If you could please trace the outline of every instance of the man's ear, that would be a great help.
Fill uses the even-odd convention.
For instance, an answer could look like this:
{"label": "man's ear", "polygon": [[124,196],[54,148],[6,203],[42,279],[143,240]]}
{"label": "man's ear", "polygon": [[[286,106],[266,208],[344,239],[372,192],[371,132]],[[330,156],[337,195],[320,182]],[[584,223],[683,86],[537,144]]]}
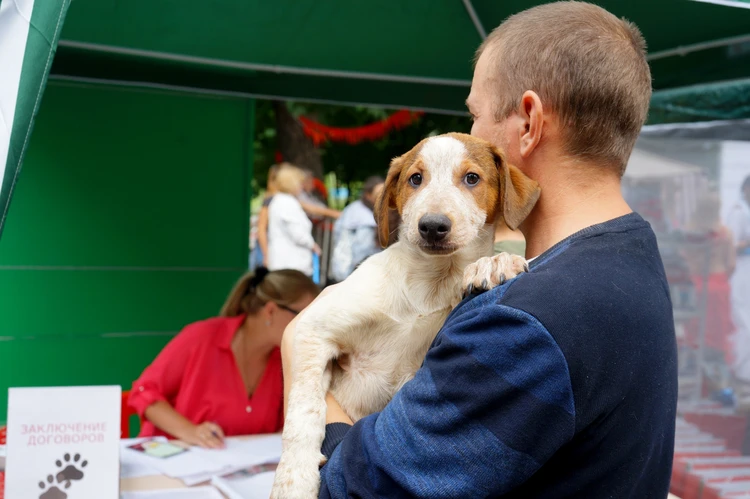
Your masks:
{"label": "man's ear", "polygon": [[374,213],[378,229],[378,233],[379,241],[382,247],[387,247],[390,235],[389,211],[397,209],[396,197],[400,175],[406,163],[405,156],[400,156],[392,160],[390,166],[382,192],[375,203]]}
{"label": "man's ear", "polygon": [[541,190],[537,182],[529,178],[517,168],[506,161],[503,152],[493,146],[493,153],[498,171],[500,192],[498,208],[509,229],[515,230],[529,214],[538,200]]}

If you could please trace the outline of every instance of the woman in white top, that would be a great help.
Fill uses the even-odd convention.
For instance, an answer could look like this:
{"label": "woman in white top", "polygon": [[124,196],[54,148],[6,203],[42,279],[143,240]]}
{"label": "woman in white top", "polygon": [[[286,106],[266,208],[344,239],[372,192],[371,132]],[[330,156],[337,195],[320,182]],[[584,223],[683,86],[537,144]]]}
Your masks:
{"label": "woman in white top", "polygon": [[741,187],[741,198],[732,208],[729,214],[727,225],[733,234],[736,253],[736,266],[730,281],[731,291],[732,319],[735,327],[735,359],[734,366],[736,376],[747,385],[739,396],[744,407],[750,405],[750,175],[744,181]]}
{"label": "woman in white top", "polygon": [[290,165],[279,168],[275,181],[277,191],[268,208],[268,254],[267,261],[269,270],[292,269],[298,270],[309,276],[313,273],[312,257],[313,253],[320,254],[320,249],[313,239],[312,232],[312,223],[305,213],[297,197],[302,193],[305,174],[301,169]]}

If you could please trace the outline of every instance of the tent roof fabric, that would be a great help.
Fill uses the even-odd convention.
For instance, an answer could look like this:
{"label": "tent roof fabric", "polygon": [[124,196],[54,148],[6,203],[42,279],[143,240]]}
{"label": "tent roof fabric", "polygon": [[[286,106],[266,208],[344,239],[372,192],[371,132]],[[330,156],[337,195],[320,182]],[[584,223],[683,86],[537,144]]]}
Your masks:
{"label": "tent roof fabric", "polygon": [[652,99],[650,113],[653,122],[664,123],[681,123],[697,121],[732,120],[738,120],[750,117],[750,79],[744,79],[663,90],[655,93]]}
{"label": "tent roof fabric", "polygon": [[[159,0],[133,0],[125,1],[77,0],[71,5],[52,73],[56,78],[189,88],[199,90],[301,100],[399,107],[463,114],[472,72],[471,61],[482,36],[511,14],[544,2],[529,0],[411,0],[407,2],[385,2],[334,0],[276,0],[267,3],[254,0]],[[601,0],[596,3],[638,24],[648,41],[655,89],[667,89],[725,79],[750,77],[750,50],[742,42],[750,33],[750,10],[690,0]]]}

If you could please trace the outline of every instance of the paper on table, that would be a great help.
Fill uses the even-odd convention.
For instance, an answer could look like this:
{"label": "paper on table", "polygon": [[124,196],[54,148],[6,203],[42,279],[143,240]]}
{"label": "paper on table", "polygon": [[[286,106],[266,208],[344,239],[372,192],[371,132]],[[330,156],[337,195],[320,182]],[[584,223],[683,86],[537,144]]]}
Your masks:
{"label": "paper on table", "polygon": [[201,457],[224,466],[219,472],[213,471],[179,477],[188,486],[194,485],[209,481],[216,475],[224,476],[262,464],[271,463],[278,463],[281,454],[282,444],[280,434],[259,437],[245,438],[230,438],[225,440],[225,448],[213,450],[203,449],[196,447],[190,448]]}
{"label": "paper on table", "polygon": [[192,449],[201,457],[223,465],[237,469],[253,466],[259,464],[271,462],[278,462],[281,456],[282,444],[280,435],[268,435],[270,436],[248,438],[244,439],[232,438],[225,440],[225,448],[213,450],[203,449],[194,447]]}
{"label": "paper on table", "polygon": [[259,456],[264,456],[263,462],[279,462],[282,452],[282,438],[280,434],[276,435],[271,435],[249,439],[245,441],[249,450]]}
{"label": "paper on table", "polygon": [[[132,439],[122,439],[120,442],[120,478],[133,478],[147,476],[153,476],[161,474],[160,470],[142,459],[140,459],[140,453],[127,449],[130,446],[150,439],[148,438],[136,438]],[[168,440],[164,437],[156,437],[154,440],[165,442]]]}
{"label": "paper on table", "polygon": [[198,473],[198,474],[180,477],[180,479],[186,486],[191,487],[195,485],[210,481],[214,476],[219,475],[224,475],[239,471],[243,467],[232,467],[226,466],[218,471],[212,472]]}
{"label": "paper on table", "polygon": [[261,473],[245,478],[237,478],[213,477],[212,484],[216,487],[230,499],[268,499],[271,493],[275,472],[271,471]]}
{"label": "paper on table", "polygon": [[220,472],[226,467],[223,464],[210,460],[203,456],[198,452],[194,452],[193,448],[186,452],[165,458],[158,458],[149,456],[124,446],[121,450],[121,459],[125,459],[131,462],[155,468],[162,474],[175,478],[182,478],[188,476],[199,474]]}
{"label": "paper on table", "polygon": [[173,489],[146,491],[128,492],[122,492],[119,499],[224,499],[221,494],[214,487],[203,487],[179,489]]}
{"label": "paper on table", "polygon": [[166,442],[169,440],[165,437],[161,436],[157,436],[155,437],[148,437],[126,438],[120,439],[120,443],[122,448],[128,447],[136,444],[144,442],[150,440],[161,442]]}

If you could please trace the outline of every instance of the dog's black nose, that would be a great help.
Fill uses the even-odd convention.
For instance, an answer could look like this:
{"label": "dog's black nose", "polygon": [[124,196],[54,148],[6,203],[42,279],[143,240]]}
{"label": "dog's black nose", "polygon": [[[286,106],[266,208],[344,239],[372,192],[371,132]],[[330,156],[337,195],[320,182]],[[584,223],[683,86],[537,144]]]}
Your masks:
{"label": "dog's black nose", "polygon": [[423,239],[430,243],[435,243],[444,239],[450,231],[451,227],[451,221],[447,216],[438,214],[426,214],[419,220],[418,227],[419,232]]}

